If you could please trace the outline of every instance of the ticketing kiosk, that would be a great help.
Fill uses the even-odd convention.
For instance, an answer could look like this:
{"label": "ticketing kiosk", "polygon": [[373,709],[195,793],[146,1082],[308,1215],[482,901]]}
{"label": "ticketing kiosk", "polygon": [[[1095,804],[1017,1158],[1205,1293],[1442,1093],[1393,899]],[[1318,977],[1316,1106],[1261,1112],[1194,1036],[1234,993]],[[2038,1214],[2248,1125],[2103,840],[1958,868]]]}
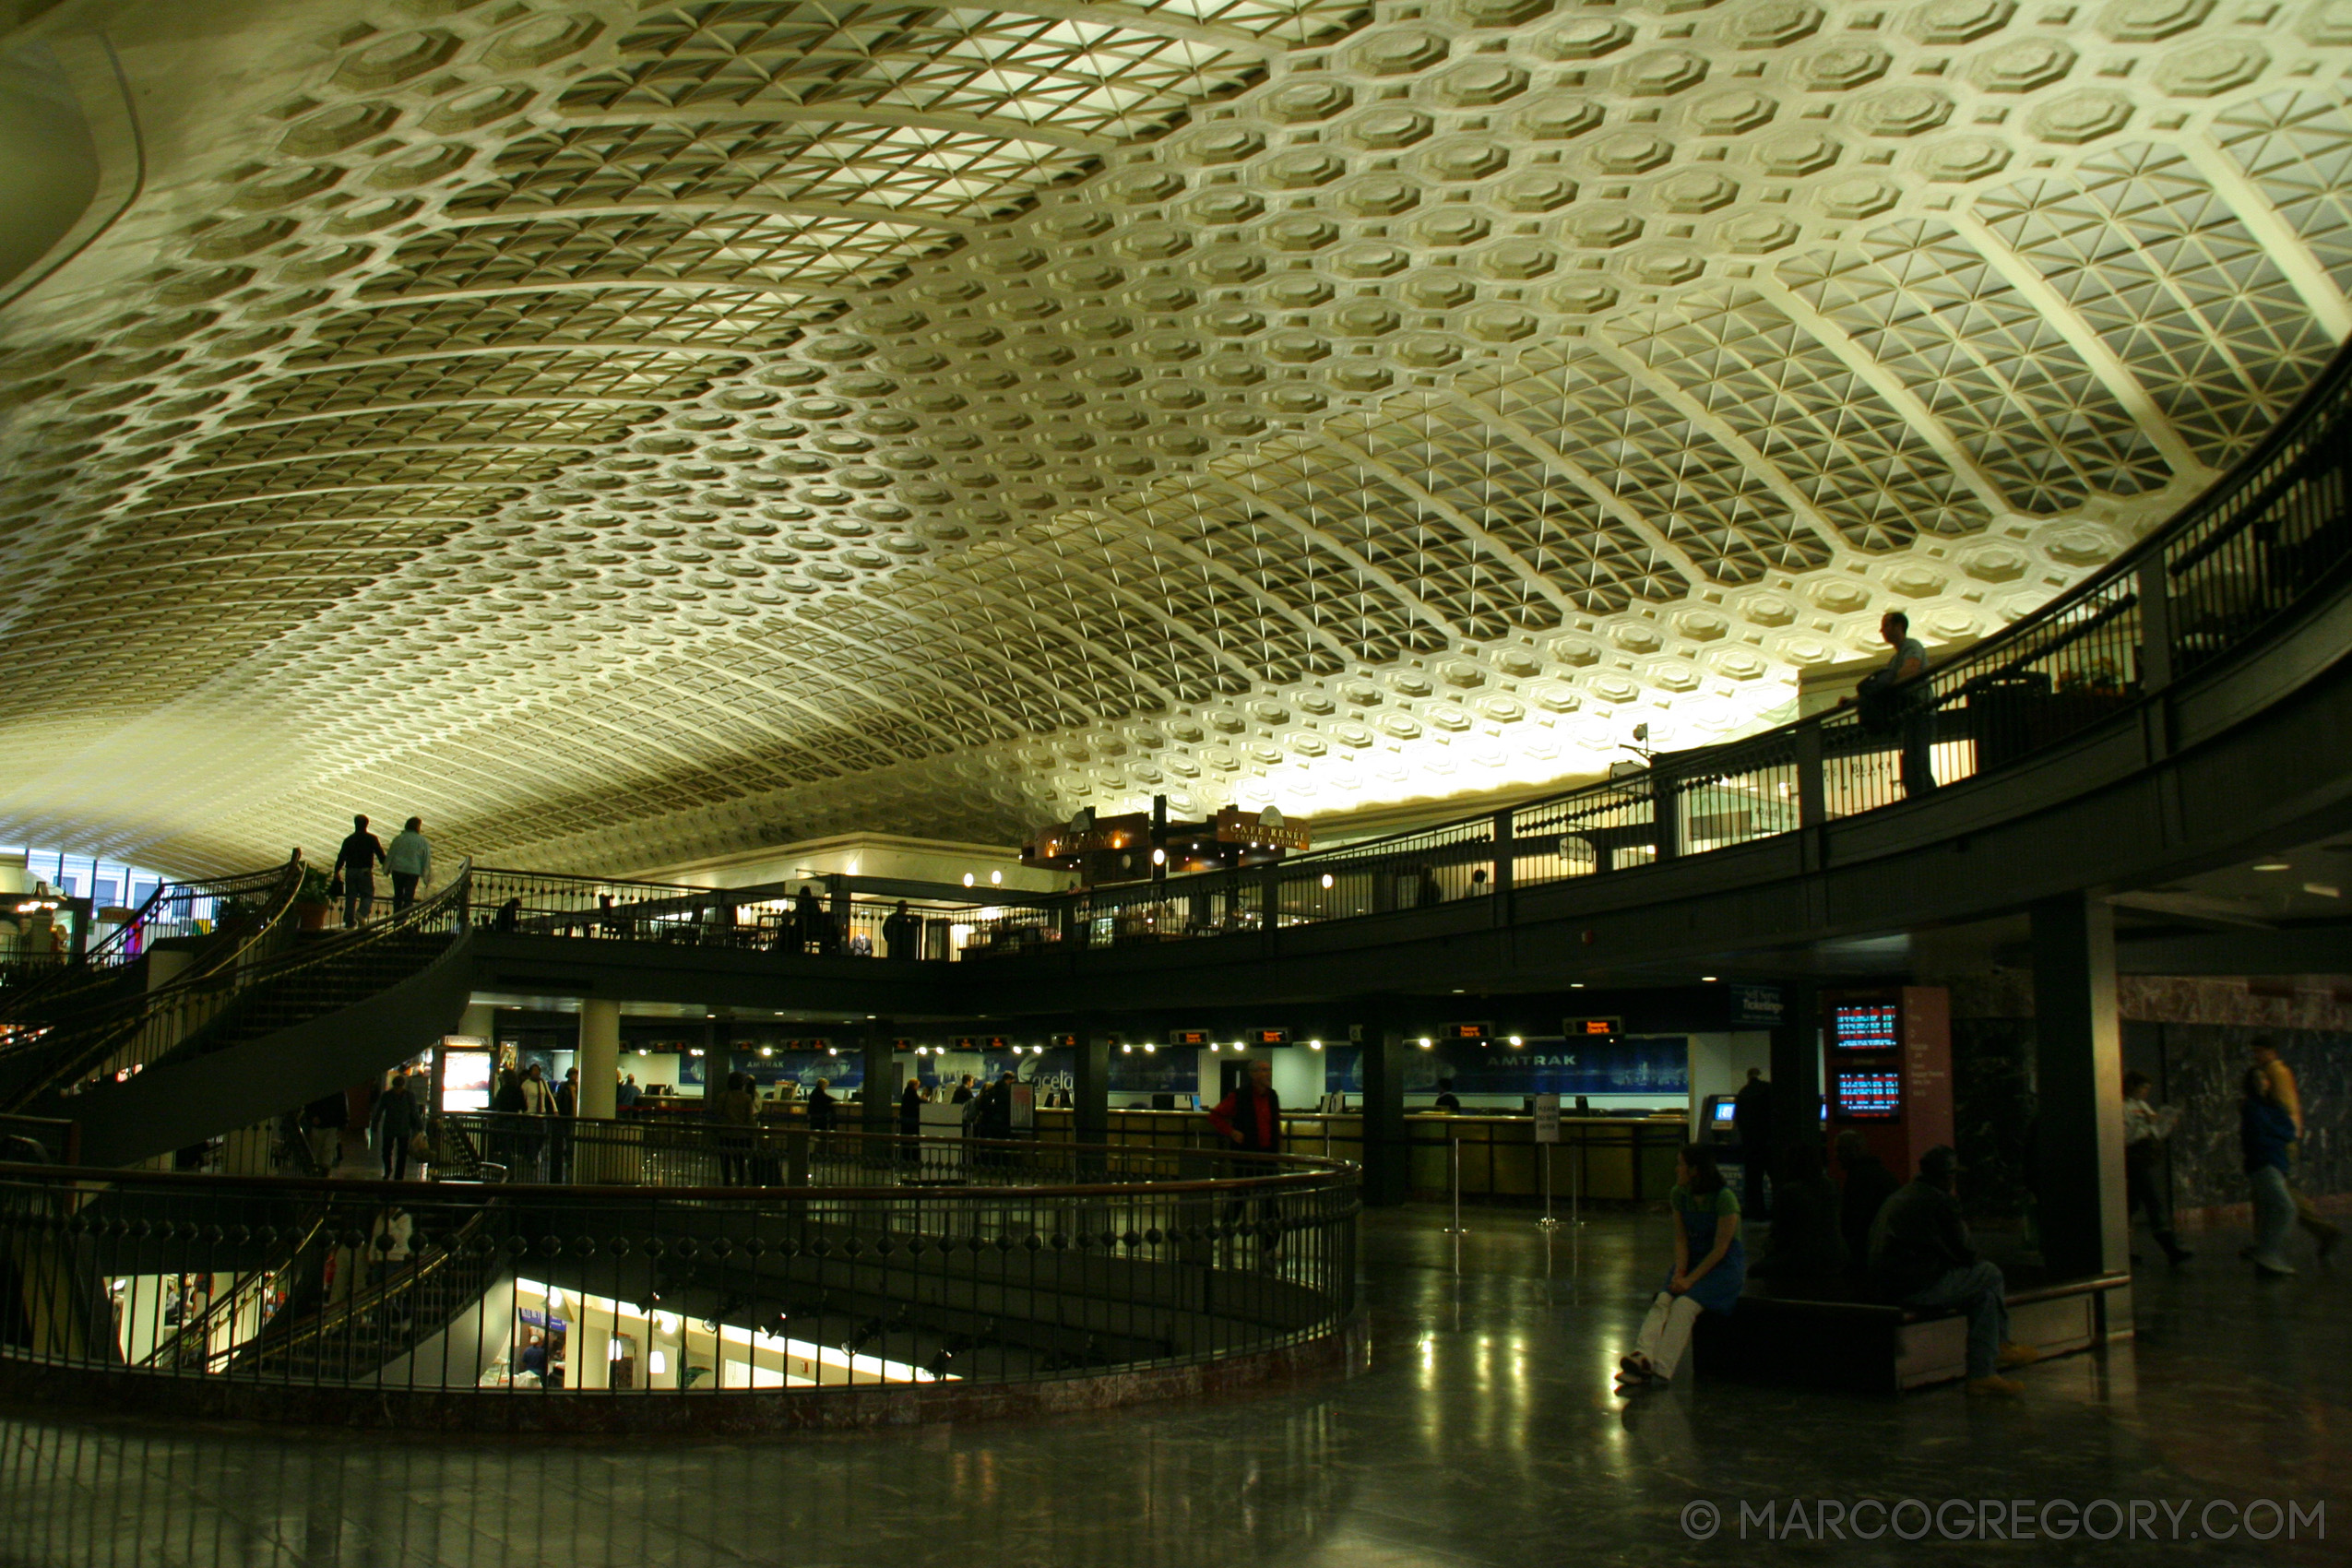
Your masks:
{"label": "ticketing kiosk", "polygon": [[1835,1170],[1835,1142],[1839,1132],[1855,1129],[1899,1181],[1916,1174],[1919,1155],[1929,1148],[1954,1141],[1948,992],[1935,987],[1901,987],[1864,992],[1826,992],[1823,997],[1825,1087],[1831,1167]]}

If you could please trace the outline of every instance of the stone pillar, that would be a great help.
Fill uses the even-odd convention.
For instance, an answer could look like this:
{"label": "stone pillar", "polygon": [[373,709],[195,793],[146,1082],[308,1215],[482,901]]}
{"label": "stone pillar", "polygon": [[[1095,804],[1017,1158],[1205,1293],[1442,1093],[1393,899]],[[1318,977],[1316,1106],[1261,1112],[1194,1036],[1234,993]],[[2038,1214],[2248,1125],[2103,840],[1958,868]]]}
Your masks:
{"label": "stone pillar", "polygon": [[576,1064],[580,1074],[577,1111],[580,1117],[610,1120],[615,1116],[620,1050],[620,1005],[614,1001],[588,998],[581,1001]]}
{"label": "stone pillar", "polygon": [[1075,1143],[1100,1145],[1109,1141],[1108,1104],[1110,1064],[1109,1035],[1097,1021],[1078,1022],[1072,1036],[1075,1060],[1073,1096],[1073,1136]]}
{"label": "stone pillar", "polygon": [[2129,1253],[2120,1092],[2121,1057],[2111,909],[2100,897],[2076,893],[2037,901],[2031,908],[2031,942],[2036,1013],[2037,1217],[2046,1263],[2059,1277],[2127,1272]]}
{"label": "stone pillar", "polygon": [[896,1128],[897,1087],[893,1040],[894,1026],[891,1019],[879,1018],[867,1021],[863,1050],[864,1084],[861,1090],[862,1129],[869,1134],[888,1134]]}
{"label": "stone pillar", "polygon": [[1403,1032],[1384,1025],[1367,1022],[1361,1029],[1361,1076],[1363,1085],[1362,1143],[1364,1160],[1364,1201],[1368,1206],[1393,1206],[1407,1202],[1410,1189],[1410,1149],[1405,1124],[1403,1093],[1405,1053],[1410,1048]]}
{"label": "stone pillar", "polygon": [[[1820,1073],[1820,1005],[1818,990],[1811,984],[1785,985],[1782,1022],[1771,1030],[1769,1075],[1773,1087],[1773,1146],[1777,1152],[1808,1141],[1823,1148],[1825,1161],[1828,1156],[1820,1104],[1823,1088]],[[1776,1182],[1777,1170],[1766,1174]]]}

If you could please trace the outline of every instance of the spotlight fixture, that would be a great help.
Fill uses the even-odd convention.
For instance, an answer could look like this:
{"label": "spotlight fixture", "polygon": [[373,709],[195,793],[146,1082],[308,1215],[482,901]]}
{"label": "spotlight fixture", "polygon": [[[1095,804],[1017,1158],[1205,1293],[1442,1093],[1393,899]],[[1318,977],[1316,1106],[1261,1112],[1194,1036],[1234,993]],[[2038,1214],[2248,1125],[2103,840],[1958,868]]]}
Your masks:
{"label": "spotlight fixture", "polygon": [[1433,1040],[1429,1037],[1421,1037],[1418,1041],[1420,1048],[1426,1051],[1433,1049]]}

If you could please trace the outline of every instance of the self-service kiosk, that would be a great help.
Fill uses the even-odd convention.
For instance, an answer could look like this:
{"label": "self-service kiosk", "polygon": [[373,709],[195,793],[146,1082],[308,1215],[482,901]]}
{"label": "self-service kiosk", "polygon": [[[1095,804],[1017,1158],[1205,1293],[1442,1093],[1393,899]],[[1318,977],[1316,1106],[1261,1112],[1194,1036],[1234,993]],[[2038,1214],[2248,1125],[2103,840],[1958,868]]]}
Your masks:
{"label": "self-service kiosk", "polygon": [[1823,996],[1825,1090],[1831,1168],[1835,1171],[1835,1141],[1840,1132],[1854,1129],[1899,1181],[1916,1174],[1919,1154],[1935,1146],[1952,1144],[1954,1135],[1948,992],[1935,987],[1902,987],[1869,992],[1825,992]]}

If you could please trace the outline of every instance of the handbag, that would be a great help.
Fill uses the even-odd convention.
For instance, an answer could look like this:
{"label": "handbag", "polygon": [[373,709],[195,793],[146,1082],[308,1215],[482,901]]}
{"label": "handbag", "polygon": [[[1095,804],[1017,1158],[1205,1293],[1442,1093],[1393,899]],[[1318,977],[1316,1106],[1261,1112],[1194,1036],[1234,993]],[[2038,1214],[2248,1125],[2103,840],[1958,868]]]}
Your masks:
{"label": "handbag", "polygon": [[410,1142],[410,1154],[413,1158],[429,1161],[431,1158],[432,1146],[430,1139],[425,1133],[421,1132],[411,1135]]}

